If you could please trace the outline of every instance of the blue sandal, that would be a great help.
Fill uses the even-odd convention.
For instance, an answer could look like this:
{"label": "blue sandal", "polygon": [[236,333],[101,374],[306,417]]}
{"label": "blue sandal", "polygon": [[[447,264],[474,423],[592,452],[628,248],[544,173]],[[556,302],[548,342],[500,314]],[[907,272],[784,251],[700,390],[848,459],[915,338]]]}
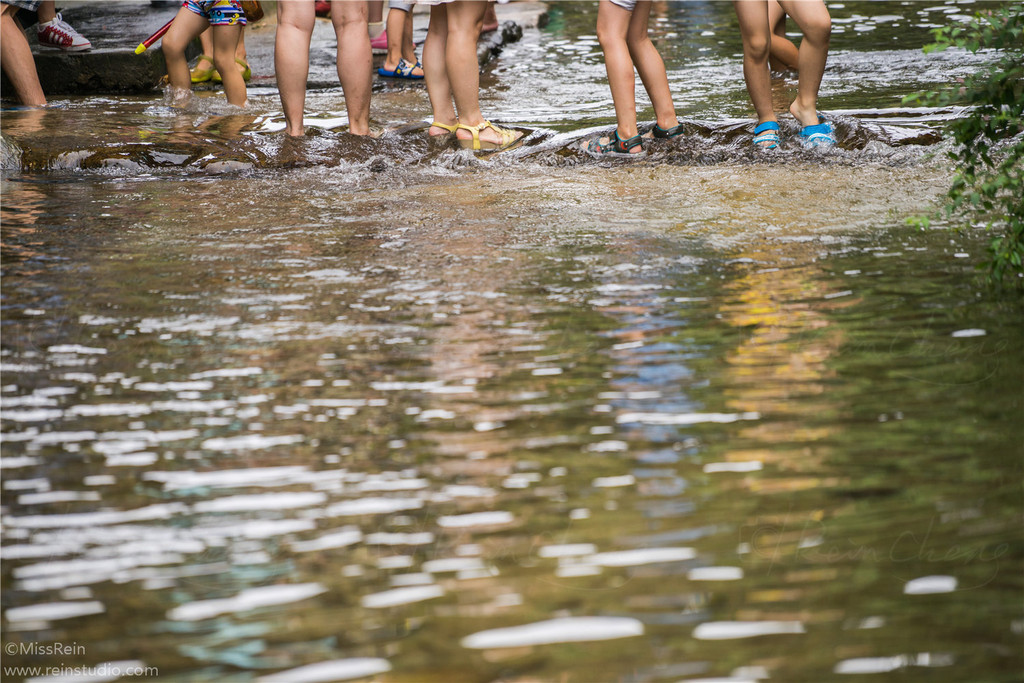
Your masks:
{"label": "blue sandal", "polygon": [[[611,157],[623,157],[634,158],[642,156],[645,152],[642,145],[642,140],[639,134],[625,140],[620,138],[616,129],[612,136],[596,136],[585,141],[581,146],[582,151],[596,158]],[[631,149],[640,146],[641,152],[632,154]],[[601,142],[602,137],[610,137],[606,144]]]}
{"label": "blue sandal", "polygon": [[378,68],[378,75],[385,77],[415,80],[420,80],[424,78],[424,74],[413,74],[414,69],[419,68],[422,72],[422,66],[418,60],[414,65],[403,59],[401,59],[394,70],[388,70],[383,67]]}
{"label": "blue sandal", "polygon": [[802,129],[799,135],[800,140],[804,147],[810,148],[815,147],[831,147],[837,144],[834,134],[834,130],[830,122],[826,120],[820,113],[818,119],[818,124],[807,126]]}
{"label": "blue sandal", "polygon": [[780,141],[779,131],[780,127],[778,123],[774,121],[769,121],[759,124],[754,130],[754,137],[751,143],[756,147],[761,147],[765,149],[774,149],[778,148]]}

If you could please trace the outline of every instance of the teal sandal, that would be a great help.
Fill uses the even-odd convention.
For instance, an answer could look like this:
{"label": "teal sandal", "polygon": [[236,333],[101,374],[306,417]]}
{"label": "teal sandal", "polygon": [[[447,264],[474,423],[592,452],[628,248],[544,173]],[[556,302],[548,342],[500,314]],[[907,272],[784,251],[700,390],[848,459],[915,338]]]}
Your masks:
{"label": "teal sandal", "polygon": [[760,147],[766,149],[774,149],[778,148],[780,141],[779,131],[780,127],[778,123],[774,121],[769,121],[759,124],[754,130],[754,137],[751,143],[756,147]]}
{"label": "teal sandal", "polygon": [[685,132],[683,124],[679,124],[668,129],[663,129],[656,123],[652,131],[653,137],[660,139],[668,139],[676,137],[683,134]]}
{"label": "teal sandal", "polygon": [[[596,158],[613,157],[621,157],[634,158],[642,156],[645,152],[642,145],[642,140],[639,134],[625,140],[620,138],[616,129],[612,136],[595,136],[583,142],[581,146],[582,151]],[[636,154],[630,151],[638,146],[642,150]],[[601,143],[602,138],[608,138],[608,143]]]}
{"label": "teal sandal", "polygon": [[804,147],[810,148],[815,147],[831,147],[835,146],[837,142],[834,135],[834,130],[830,122],[826,120],[820,113],[818,119],[818,124],[806,126],[799,132],[799,138]]}

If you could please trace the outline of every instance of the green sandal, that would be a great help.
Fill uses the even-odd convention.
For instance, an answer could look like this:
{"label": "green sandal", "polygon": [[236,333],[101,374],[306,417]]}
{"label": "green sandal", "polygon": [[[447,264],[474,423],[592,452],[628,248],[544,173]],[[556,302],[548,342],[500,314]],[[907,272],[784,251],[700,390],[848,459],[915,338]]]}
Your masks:
{"label": "green sandal", "polygon": [[[616,129],[611,137],[607,136],[595,136],[581,143],[581,150],[596,158],[615,157],[636,158],[645,154],[640,134],[624,140],[620,138]],[[630,151],[636,147],[640,147],[640,152],[634,153]],[[603,139],[609,139],[606,143],[600,141]]]}
{"label": "green sandal", "polygon": [[[241,74],[245,82],[250,81],[252,75],[250,66],[245,61],[236,58],[235,62],[244,68]],[[210,80],[216,83],[222,83],[222,76],[214,69]]]}

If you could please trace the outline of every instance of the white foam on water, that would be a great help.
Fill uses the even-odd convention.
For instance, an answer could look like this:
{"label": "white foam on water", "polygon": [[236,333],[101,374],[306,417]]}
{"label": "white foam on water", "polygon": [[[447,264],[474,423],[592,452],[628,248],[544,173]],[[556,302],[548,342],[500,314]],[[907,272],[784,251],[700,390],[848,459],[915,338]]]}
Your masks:
{"label": "white foam on water", "polygon": [[103,603],[96,601],[81,602],[70,601],[68,602],[60,602],[44,603],[22,607],[10,608],[4,613],[9,622],[41,621],[52,621],[102,613],[106,611]]}
{"label": "white foam on water", "polygon": [[587,450],[593,452],[623,452],[628,450],[628,445],[625,441],[617,440],[607,440],[591,444],[587,446]]}
{"label": "white foam on water", "polygon": [[891,672],[909,665],[906,656],[893,656],[891,657],[876,657],[856,658],[844,660],[836,664],[833,671],[838,674],[866,674]]}
{"label": "white foam on water", "polygon": [[687,578],[692,581],[708,581],[739,580],[743,578],[744,574],[743,569],[739,567],[725,566],[713,566],[711,567],[702,567],[693,569],[688,572]]}
{"label": "white foam on water", "polygon": [[566,617],[519,626],[482,631],[463,638],[461,644],[464,648],[475,649],[510,648],[559,643],[600,641],[644,635],[643,623],[636,619],[623,617]]}
{"label": "white foam on water", "polygon": [[428,488],[429,482],[425,479],[418,478],[414,479],[393,479],[371,478],[357,485],[358,490],[370,492],[379,491],[390,491],[419,490]]}
{"label": "white foam on water", "polygon": [[305,584],[277,585],[248,589],[232,597],[221,599],[202,600],[184,604],[169,611],[166,618],[176,621],[194,621],[207,619],[222,614],[241,612],[263,607],[292,603],[307,599],[327,591],[320,583],[307,583]]}
{"label": "white foam on water", "polygon": [[150,414],[152,410],[150,406],[138,404],[112,404],[82,404],[73,406],[67,409],[66,414],[70,416],[94,417],[111,416],[128,416],[132,417]]}
{"label": "white foam on water", "polygon": [[280,520],[254,520],[243,522],[233,522],[224,526],[195,528],[191,530],[192,534],[201,538],[216,540],[230,538],[258,539],[275,537],[290,533],[310,531],[316,528],[316,521],[305,519],[284,519]]}
{"label": "white foam on water", "polygon": [[150,452],[143,452],[139,453],[133,453],[107,456],[105,464],[110,467],[142,467],[151,465],[159,460],[157,454]]}
{"label": "white foam on water", "polygon": [[202,442],[201,447],[205,449],[224,451],[241,451],[262,449],[299,443],[304,442],[304,437],[300,435],[274,436],[266,436],[255,434],[234,437],[220,438],[212,438]]}
{"label": "white foam on water", "polygon": [[394,498],[372,497],[344,501],[328,506],[325,512],[326,516],[351,516],[384,514],[422,508],[423,500],[416,498]]}
{"label": "white foam on water", "polygon": [[509,524],[515,522],[512,513],[505,511],[489,511],[459,515],[442,516],[437,519],[438,525],[443,528],[465,528],[479,526],[492,526]]}
{"label": "white foam on water", "polygon": [[9,527],[40,528],[91,527],[103,525],[110,525],[130,522],[166,519],[185,513],[188,507],[178,502],[169,504],[157,504],[125,511],[111,511],[107,510],[94,512],[45,515],[35,515],[19,517],[7,517],[6,522]]}
{"label": "white foam on water", "polygon": [[67,353],[93,355],[106,355],[108,352],[105,348],[87,347],[79,345],[56,345],[48,347],[47,353]]}
{"label": "white foam on water", "polygon": [[972,329],[964,329],[955,331],[950,335],[955,338],[965,338],[985,336],[988,333],[982,329],[970,328]]}
{"label": "white foam on water", "polygon": [[443,596],[445,591],[438,584],[403,587],[364,596],[361,601],[362,607],[378,609],[419,602]]}
{"label": "white foam on water", "polygon": [[480,558],[476,557],[458,557],[454,558],[443,558],[424,562],[422,568],[424,572],[433,573],[452,573],[456,572],[483,569],[484,565]]}
{"label": "white foam on water", "polygon": [[686,547],[673,547],[669,548],[649,548],[600,553],[585,558],[587,563],[607,567],[618,567],[637,566],[649,564],[669,562],[677,562],[693,559],[697,556],[693,548]]}
{"label": "white foam on water", "polygon": [[318,282],[339,283],[353,283],[362,281],[364,277],[353,275],[351,272],[344,269],[322,269],[294,275],[293,277],[300,278],[309,278]]}
{"label": "white foam on water", "polygon": [[231,496],[198,502],[193,507],[194,511],[199,513],[274,510],[304,508],[322,505],[327,500],[327,496],[320,492],[288,492],[278,493]]}
{"label": "white foam on water", "polygon": [[355,544],[362,540],[363,536],[361,531],[354,527],[345,529],[335,532],[326,534],[317,538],[306,541],[295,541],[290,544],[290,548],[295,552],[306,552],[345,547]]}
{"label": "white foam on water", "polygon": [[191,374],[188,379],[199,380],[211,378],[223,378],[244,377],[258,375],[263,373],[262,368],[254,367],[247,367],[243,368],[228,368],[205,371]]}
{"label": "white foam on water", "polygon": [[749,472],[758,471],[763,469],[763,463],[760,461],[744,461],[740,462],[726,462],[708,463],[703,466],[704,473],[730,472]]}
{"label": "white foam on water", "polygon": [[[18,503],[22,505],[31,505],[61,503],[81,501],[100,501],[99,494],[93,491],[82,492],[72,491],[48,491],[27,494],[23,494],[18,497]],[[6,547],[4,553],[6,556]]]}
{"label": "white foam on water", "polygon": [[756,412],[746,412],[733,414],[717,413],[685,413],[681,414],[665,413],[625,413],[615,418],[619,424],[634,423],[657,425],[688,425],[702,423],[730,423],[742,420],[755,420],[760,419],[760,414]]}
{"label": "white foam on water", "polygon": [[352,658],[348,659],[333,660],[304,666],[259,677],[256,683],[329,683],[335,681],[348,680],[372,676],[390,671],[392,666],[386,660],[375,658]]}
{"label": "white foam on water", "polygon": [[468,498],[486,498],[495,496],[498,493],[493,489],[485,487],[470,485],[447,485],[441,490],[441,494],[455,498],[463,497]]}
{"label": "white foam on water", "polygon": [[206,391],[212,389],[214,385],[209,381],[196,380],[192,381],[176,381],[160,383],[154,382],[140,382],[132,385],[133,390],[152,392],[169,392],[192,391]]}
{"label": "white foam on water", "polygon": [[367,535],[365,540],[368,545],[385,545],[389,546],[406,545],[428,545],[434,542],[435,538],[434,534],[430,532],[375,532]]}
{"label": "white foam on water", "polygon": [[953,576],[941,575],[931,575],[914,579],[906,583],[903,590],[904,594],[913,595],[931,594],[948,593],[956,590],[958,583],[957,579]]}
{"label": "white foam on water", "polygon": [[601,567],[589,564],[572,564],[568,565],[561,565],[555,569],[555,576],[559,578],[570,578],[599,575],[602,572]]}
{"label": "white foam on water", "polygon": [[596,546],[588,543],[580,543],[576,544],[562,544],[546,546],[539,549],[538,553],[541,558],[550,558],[573,557],[587,555],[593,555],[596,551]]}
{"label": "white foam on water", "polygon": [[274,467],[254,468],[200,472],[190,471],[149,471],[142,476],[144,480],[164,483],[164,489],[169,491],[200,487],[225,488],[260,486],[281,486],[308,481],[309,468],[303,466],[282,466]]}
{"label": "white foam on water", "polygon": [[99,437],[95,431],[80,431],[76,432],[49,432],[38,435],[32,439],[34,444],[39,445],[44,445],[94,440]]}
{"label": "white foam on water", "polygon": [[631,473],[626,475],[595,478],[591,485],[596,488],[612,488],[630,486],[635,485],[636,481],[635,477]]}
{"label": "white foam on water", "polygon": [[0,415],[3,419],[18,422],[46,422],[59,419],[64,415],[63,411],[59,409],[50,409],[36,408],[38,409],[18,410],[9,410],[3,409]]}
{"label": "white foam on water", "polygon": [[693,637],[699,640],[715,640],[738,639],[779,634],[801,634],[806,632],[801,621],[723,621],[721,622],[708,622],[700,624],[693,630]]}

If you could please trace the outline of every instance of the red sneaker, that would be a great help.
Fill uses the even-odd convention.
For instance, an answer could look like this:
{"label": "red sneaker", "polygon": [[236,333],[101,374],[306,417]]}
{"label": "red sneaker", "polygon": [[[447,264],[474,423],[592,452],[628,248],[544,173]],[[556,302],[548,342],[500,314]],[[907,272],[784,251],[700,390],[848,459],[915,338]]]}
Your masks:
{"label": "red sneaker", "polygon": [[316,16],[321,17],[326,17],[330,15],[331,8],[331,4],[329,0],[316,0],[314,7]]}
{"label": "red sneaker", "polygon": [[388,44],[386,31],[382,31],[376,38],[372,38],[370,42],[373,54],[382,54],[386,53]]}
{"label": "red sneaker", "polygon": [[92,46],[90,41],[85,38],[67,23],[62,20],[62,16],[58,13],[51,21],[39,25],[37,31],[38,42],[41,46],[57,48],[66,51],[73,52],[90,50]]}

